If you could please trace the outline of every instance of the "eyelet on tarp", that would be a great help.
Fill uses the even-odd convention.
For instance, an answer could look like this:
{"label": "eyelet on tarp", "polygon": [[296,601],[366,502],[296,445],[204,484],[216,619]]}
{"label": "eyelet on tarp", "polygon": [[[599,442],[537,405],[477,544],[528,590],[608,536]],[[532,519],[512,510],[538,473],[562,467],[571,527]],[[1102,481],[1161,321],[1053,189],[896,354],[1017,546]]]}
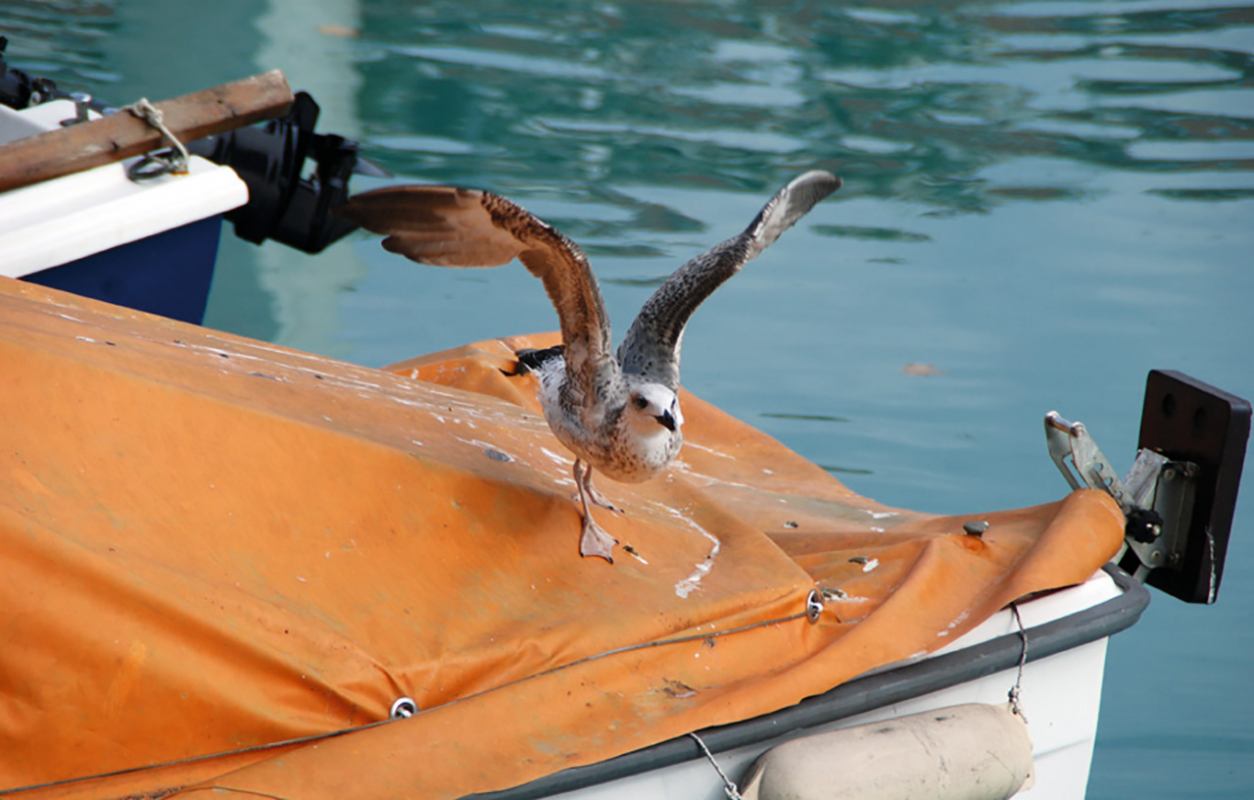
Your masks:
{"label": "eyelet on tarp", "polygon": [[413,716],[419,709],[415,701],[411,697],[403,696],[396,699],[392,704],[389,715],[393,719],[401,719]]}
{"label": "eyelet on tarp", "polygon": [[818,621],[825,606],[823,595],[817,590],[811,590],[807,598],[806,605],[806,616],[812,624]]}

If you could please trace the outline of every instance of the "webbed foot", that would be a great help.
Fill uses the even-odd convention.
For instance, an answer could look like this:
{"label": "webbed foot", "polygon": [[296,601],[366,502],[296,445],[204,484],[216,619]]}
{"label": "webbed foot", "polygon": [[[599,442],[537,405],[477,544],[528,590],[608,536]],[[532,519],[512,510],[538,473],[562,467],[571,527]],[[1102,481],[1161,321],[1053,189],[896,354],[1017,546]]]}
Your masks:
{"label": "webbed foot", "polygon": [[610,564],[614,561],[612,551],[618,540],[603,529],[589,516],[585,516],[584,520],[580,545],[580,552],[582,557],[596,556],[606,559]]}

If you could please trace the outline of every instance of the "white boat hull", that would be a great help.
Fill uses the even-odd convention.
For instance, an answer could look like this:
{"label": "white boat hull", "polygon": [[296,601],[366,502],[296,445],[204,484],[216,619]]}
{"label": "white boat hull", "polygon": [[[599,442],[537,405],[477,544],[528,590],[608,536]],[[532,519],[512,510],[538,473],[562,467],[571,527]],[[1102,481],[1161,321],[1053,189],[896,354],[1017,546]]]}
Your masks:
{"label": "white boat hull", "polygon": [[[1020,701],[1033,743],[1034,783],[1016,796],[1038,800],[1068,800],[1084,798],[1096,735],[1108,633],[1037,659],[1032,659],[1032,645],[1042,627],[1064,628],[1081,613],[1108,606],[1123,620],[1114,624],[1114,631],[1134,623],[1148,597],[1138,583],[1122,587],[1104,570],[1083,584],[1024,602],[1018,607],[1028,636],[1029,660],[1022,673]],[[801,737],[965,703],[1004,704],[1018,674],[1017,662],[988,674],[815,725],[790,726],[781,719],[778,735],[719,751],[716,732],[703,732],[725,774],[739,781],[759,756],[776,745]],[[727,795],[714,767],[697,753],[693,742],[693,757],[654,769],[645,769],[601,782],[581,781],[586,784],[576,789],[545,793],[546,787],[574,777],[575,770],[512,790],[479,797],[508,798],[546,797],[564,800],[625,800],[644,797],[691,800],[719,800]],[[927,656],[877,670],[868,681],[881,683],[904,671],[916,673],[941,663],[979,661],[993,641],[1021,641],[1013,614],[1006,609],[948,645]],[[613,762],[582,769],[588,776]]]}

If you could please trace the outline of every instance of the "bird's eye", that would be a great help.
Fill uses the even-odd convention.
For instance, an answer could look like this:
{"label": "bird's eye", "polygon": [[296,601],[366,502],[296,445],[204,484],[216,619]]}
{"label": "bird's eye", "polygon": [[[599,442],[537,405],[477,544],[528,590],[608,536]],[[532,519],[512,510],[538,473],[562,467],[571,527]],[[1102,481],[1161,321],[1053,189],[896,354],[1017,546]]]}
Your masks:
{"label": "bird's eye", "polygon": [[632,403],[636,408],[641,410],[645,409],[649,402],[642,396],[637,395],[632,398]]}

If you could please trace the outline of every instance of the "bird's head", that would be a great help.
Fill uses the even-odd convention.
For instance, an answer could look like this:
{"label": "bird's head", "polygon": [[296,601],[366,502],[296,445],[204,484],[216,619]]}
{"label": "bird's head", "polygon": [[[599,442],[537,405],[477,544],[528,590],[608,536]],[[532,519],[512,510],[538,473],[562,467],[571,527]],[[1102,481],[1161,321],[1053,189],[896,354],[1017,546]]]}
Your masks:
{"label": "bird's head", "polygon": [[642,383],[630,389],[626,413],[633,428],[644,435],[654,434],[664,429],[672,433],[677,432],[684,421],[676,392],[664,385],[656,383]]}

